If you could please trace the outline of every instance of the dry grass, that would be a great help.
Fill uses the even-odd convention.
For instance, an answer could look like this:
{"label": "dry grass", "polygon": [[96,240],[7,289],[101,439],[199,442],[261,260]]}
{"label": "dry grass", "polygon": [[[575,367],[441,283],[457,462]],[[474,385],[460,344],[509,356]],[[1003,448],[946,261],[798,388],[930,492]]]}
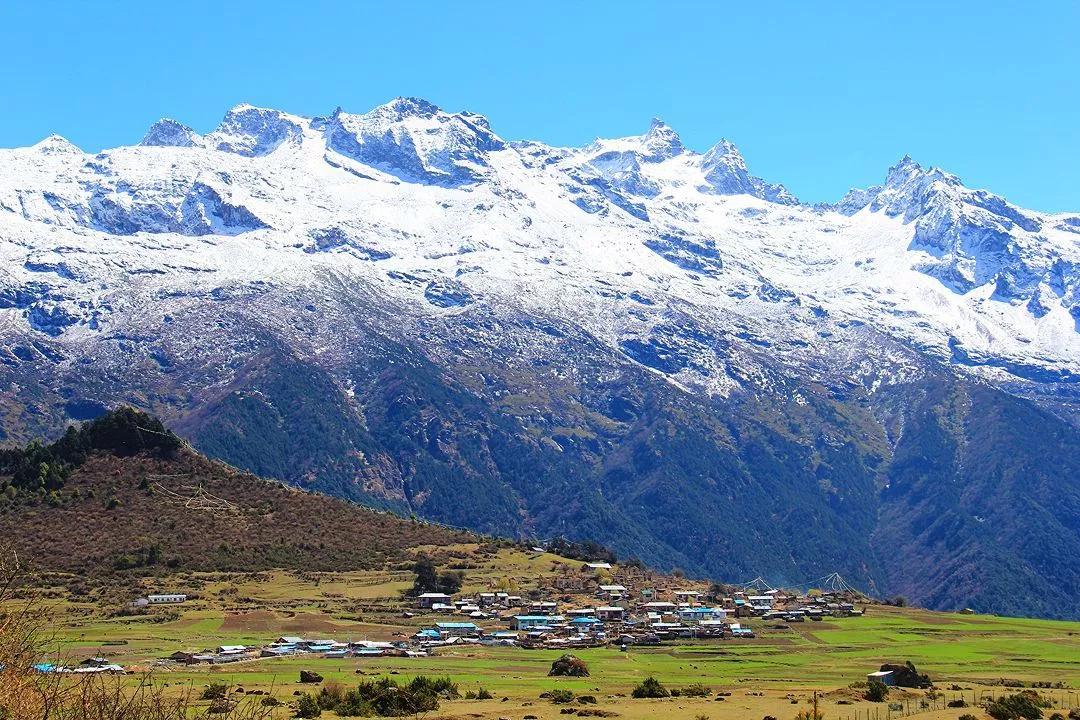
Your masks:
{"label": "dry grass", "polygon": [[[338,499],[302,491],[240,472],[187,451],[170,460],[143,455],[125,458],[99,454],[89,458],[66,481],[55,506],[29,496],[0,508],[0,537],[10,538],[15,551],[34,560],[34,570],[73,573],[92,580],[122,574],[171,574],[178,571],[255,571],[280,568],[310,571],[381,569],[386,563],[402,560],[405,550],[423,545],[444,546],[476,539],[470,535],[381,513]],[[79,528],[79,532],[64,532],[65,528]]]}
{"label": "dry grass", "polygon": [[167,692],[163,684],[146,675],[133,682],[128,678],[94,674],[76,675],[37,671],[34,666],[44,662],[62,664],[62,658],[49,656],[45,649],[51,645],[47,634],[48,614],[35,600],[17,603],[10,602],[13,589],[23,572],[16,553],[0,549],[0,626],[0,720],[187,720],[211,716],[227,720],[270,720],[275,717],[275,711],[252,700],[232,701],[227,697],[217,702],[201,703],[190,687],[182,692]]}

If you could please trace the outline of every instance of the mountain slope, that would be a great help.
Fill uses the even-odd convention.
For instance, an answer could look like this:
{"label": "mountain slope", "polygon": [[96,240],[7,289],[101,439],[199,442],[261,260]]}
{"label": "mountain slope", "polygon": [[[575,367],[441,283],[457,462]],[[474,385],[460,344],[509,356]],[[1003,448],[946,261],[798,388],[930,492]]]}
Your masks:
{"label": "mountain slope", "polygon": [[[643,134],[569,149],[502,139],[474,113],[448,113],[422,100],[401,98],[366,113],[309,118],[243,105],[205,136],[170,120],[155,124],[141,144],[88,155],[55,136],[31,148],[0,151],[0,411],[0,435],[24,441],[123,401],[154,410],[203,451],[261,474],[405,512],[510,535],[594,537],[652,563],[736,581],[758,575],[792,583],[838,570],[864,587],[941,606],[1078,616],[1075,564],[1067,558],[1080,533],[1068,520],[1047,523],[1056,498],[1075,498],[1078,479],[1071,466],[1080,420],[1080,215],[1035,213],[904,158],[878,187],[853,191],[833,207],[808,207],[779,185],[754,176],[730,141],[696,154],[659,120]],[[1047,533],[1058,541],[1061,596],[1048,566],[1014,541]],[[1020,474],[1042,489],[1027,496],[1005,479]],[[926,527],[956,516],[947,542]],[[971,516],[996,517],[997,537]]]}
{"label": "mountain slope", "polygon": [[[70,464],[61,459],[74,457],[53,445],[48,464],[66,466],[64,477],[48,484],[48,493],[37,493],[6,460],[0,467],[0,485],[13,488],[0,499],[0,535],[34,570],[72,573],[96,577],[111,571],[132,570],[145,573],[286,568],[301,570],[332,570],[382,568],[386,562],[406,558],[405,550],[423,545],[442,545],[475,540],[470,534],[402,519],[325,496],[304,492],[236,470],[176,444],[168,449],[152,446],[133,448],[127,438],[116,444],[102,443],[94,429],[102,419],[83,427],[96,436],[84,442]],[[152,418],[123,411],[103,417],[114,425],[153,426]],[[75,435],[69,432],[60,443]]]}
{"label": "mountain slope", "polygon": [[932,605],[953,605],[963,597],[971,607],[991,607],[1003,614],[1034,614],[1053,617],[1075,616],[1077,609],[1075,589],[1080,581],[1080,484],[1080,441],[1072,430],[1031,405],[982,386],[952,386],[936,383],[920,388],[917,397],[911,397],[910,420],[893,456],[874,540],[896,555],[888,580]]}

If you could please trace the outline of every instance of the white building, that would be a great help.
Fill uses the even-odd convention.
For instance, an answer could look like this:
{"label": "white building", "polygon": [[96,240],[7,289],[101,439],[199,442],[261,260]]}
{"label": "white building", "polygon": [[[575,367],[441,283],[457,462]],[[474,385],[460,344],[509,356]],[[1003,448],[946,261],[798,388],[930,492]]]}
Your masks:
{"label": "white building", "polygon": [[186,594],[152,594],[147,597],[148,604],[171,604],[182,603],[187,600]]}
{"label": "white building", "polygon": [[868,674],[867,679],[867,683],[877,681],[889,686],[894,686],[895,682],[894,673],[891,671],[879,671]]}
{"label": "white building", "polygon": [[444,604],[448,604],[452,601],[452,597],[446,594],[433,592],[427,592],[417,596],[417,605],[421,608],[431,608],[435,603]]}
{"label": "white building", "polygon": [[599,588],[599,594],[610,599],[618,599],[627,593],[627,587],[620,585],[601,585]]}
{"label": "white building", "polygon": [[608,621],[621,621],[625,619],[625,608],[614,606],[602,606],[597,608],[596,609],[596,617],[601,620]]}
{"label": "white building", "polygon": [[768,611],[772,609],[774,602],[774,596],[770,595],[758,595],[754,596],[749,596],[747,600],[751,607],[756,611]]}
{"label": "white building", "polygon": [[676,611],[678,606],[673,603],[664,601],[652,601],[654,602],[645,603],[644,607],[648,612],[667,613],[672,613]]}

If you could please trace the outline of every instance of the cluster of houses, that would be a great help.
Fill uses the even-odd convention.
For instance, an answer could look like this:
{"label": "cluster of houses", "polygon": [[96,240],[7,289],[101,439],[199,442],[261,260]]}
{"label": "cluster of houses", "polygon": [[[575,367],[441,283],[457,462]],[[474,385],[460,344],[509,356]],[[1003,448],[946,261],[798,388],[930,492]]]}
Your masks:
{"label": "cluster of houses", "polygon": [[[245,660],[303,655],[333,658],[392,656],[423,656],[436,647],[463,644],[510,645],[528,648],[570,648],[615,645],[622,647],[686,638],[754,638],[754,631],[740,621],[750,616],[768,621],[801,622],[862,613],[844,593],[801,595],[773,589],[757,594],[736,591],[727,597],[708,597],[701,591],[688,588],[630,590],[626,585],[594,580],[586,589],[582,579],[568,575],[547,591],[534,592],[532,599],[496,590],[459,598],[445,593],[427,592],[414,597],[415,608],[404,612],[406,618],[429,615],[432,621],[407,638],[392,642],[363,640],[347,642],[327,639],[282,636],[264,646],[223,646],[199,652],[176,652],[165,661],[177,663],[227,663]],[[163,595],[146,598],[148,604],[184,602],[182,595]],[[609,570],[607,563],[586,563],[587,570]],[[591,601],[580,600],[591,595]]]}
{"label": "cluster of houses", "polygon": [[[749,617],[794,622],[857,614],[854,604],[833,596],[797,596],[777,589],[756,596],[738,592],[712,603],[703,603],[703,592],[690,589],[677,589],[669,592],[670,600],[656,599],[660,594],[650,590],[642,591],[637,601],[626,585],[602,583],[594,592],[600,603],[585,607],[568,607],[562,610],[556,600],[524,601],[507,593],[482,593],[478,596],[455,599],[445,594],[425,593],[417,598],[417,608],[437,613],[466,616],[461,619],[439,621],[417,632],[412,639],[417,646],[426,649],[442,645],[471,642],[539,647],[585,647],[608,644],[653,644],[667,639],[688,638],[754,637],[753,631],[734,619]],[[503,627],[486,629],[477,623],[487,619],[502,620]]]}
{"label": "cluster of houses", "polygon": [[38,672],[48,674],[59,673],[80,675],[85,674],[122,674],[126,672],[125,668],[104,658],[95,657],[83,660],[79,665],[72,667],[63,666],[53,663],[44,662],[36,664],[32,667]]}
{"label": "cluster of houses", "polygon": [[264,646],[225,645],[199,652],[179,651],[164,659],[169,662],[183,664],[223,664],[262,658],[288,657],[295,655],[313,655],[329,658],[396,656],[414,656],[427,655],[424,651],[412,648],[408,642],[385,642],[362,640],[345,642],[329,639],[311,639],[293,636],[283,636]]}
{"label": "cluster of houses", "polygon": [[151,594],[145,597],[136,598],[131,604],[133,608],[143,608],[154,605],[181,604],[187,601],[188,597],[186,594],[174,593],[168,593],[166,594]]}

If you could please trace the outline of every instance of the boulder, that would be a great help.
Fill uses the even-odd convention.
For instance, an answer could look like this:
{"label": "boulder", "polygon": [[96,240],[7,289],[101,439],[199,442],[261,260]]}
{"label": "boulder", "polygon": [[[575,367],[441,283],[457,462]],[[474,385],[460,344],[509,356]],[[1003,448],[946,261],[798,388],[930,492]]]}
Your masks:
{"label": "boulder", "polygon": [[552,663],[548,676],[559,676],[582,677],[589,676],[589,670],[586,664],[582,660],[571,654],[564,654]]}
{"label": "boulder", "polygon": [[887,663],[880,666],[881,671],[893,672],[893,684],[898,687],[921,688],[930,688],[932,683],[927,675],[918,673],[913,663],[909,661],[905,664],[893,664]]}
{"label": "boulder", "polygon": [[305,670],[301,670],[299,674],[299,683],[320,683],[323,681],[323,677],[317,672]]}

